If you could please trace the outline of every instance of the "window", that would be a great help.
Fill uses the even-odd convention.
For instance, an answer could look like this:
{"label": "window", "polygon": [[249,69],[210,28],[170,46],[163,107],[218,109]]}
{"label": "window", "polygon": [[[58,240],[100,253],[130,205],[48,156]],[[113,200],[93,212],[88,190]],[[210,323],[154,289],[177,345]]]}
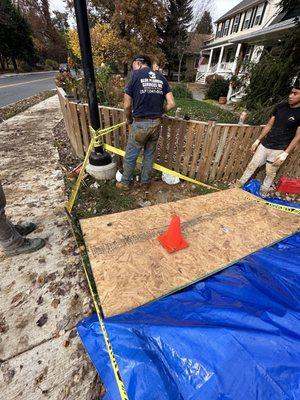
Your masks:
{"label": "window", "polygon": [[225,21],[224,28],[223,36],[227,36],[229,31],[230,19],[228,19]]}
{"label": "window", "polygon": [[245,16],[243,27],[243,29],[248,29],[250,25],[250,22],[252,13],[252,9],[248,10]]}
{"label": "window", "polygon": [[264,4],[260,4],[257,8],[256,13],[254,19],[253,26],[260,25],[262,21],[262,17],[264,9]]}
{"label": "window", "polygon": [[238,32],[240,20],[241,19],[241,15],[239,14],[237,15],[236,15],[234,19],[231,33],[233,33]]}
{"label": "window", "polygon": [[222,31],[222,27],[223,23],[219,23],[217,29],[216,37],[218,38],[222,36],[221,31]]}

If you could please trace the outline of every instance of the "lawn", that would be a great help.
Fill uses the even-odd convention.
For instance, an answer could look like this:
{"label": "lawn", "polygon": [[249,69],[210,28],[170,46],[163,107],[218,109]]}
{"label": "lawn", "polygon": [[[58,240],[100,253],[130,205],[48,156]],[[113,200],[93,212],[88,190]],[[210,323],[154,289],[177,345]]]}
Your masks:
{"label": "lawn", "polygon": [[[229,111],[224,110],[217,106],[210,104],[206,101],[202,101],[185,98],[175,98],[176,102],[176,106],[182,109],[181,114],[195,120],[208,121],[215,121],[219,123],[238,123],[239,119],[237,115]],[[172,110],[168,115],[175,116],[175,110]]]}

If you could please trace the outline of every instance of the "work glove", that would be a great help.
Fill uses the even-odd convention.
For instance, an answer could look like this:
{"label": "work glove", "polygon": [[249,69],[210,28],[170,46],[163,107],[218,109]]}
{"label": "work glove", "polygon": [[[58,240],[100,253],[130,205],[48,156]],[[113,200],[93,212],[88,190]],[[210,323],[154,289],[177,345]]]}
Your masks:
{"label": "work glove", "polygon": [[251,152],[254,153],[255,153],[256,150],[260,143],[260,140],[258,139],[252,144],[251,148]]}
{"label": "work glove", "polygon": [[274,161],[273,163],[273,167],[274,166],[278,167],[282,165],[283,163],[287,158],[289,154],[285,150],[284,152],[277,156]]}

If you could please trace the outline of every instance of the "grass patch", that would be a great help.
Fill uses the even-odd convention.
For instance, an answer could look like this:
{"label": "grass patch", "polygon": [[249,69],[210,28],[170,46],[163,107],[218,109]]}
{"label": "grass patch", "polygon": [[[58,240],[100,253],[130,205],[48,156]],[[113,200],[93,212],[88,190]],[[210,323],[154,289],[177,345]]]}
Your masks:
{"label": "grass patch", "polygon": [[89,218],[92,217],[106,214],[115,213],[131,209],[139,207],[136,203],[135,198],[129,194],[122,192],[115,187],[115,181],[95,182],[90,176],[83,181],[77,197],[73,212],[77,219]]}
{"label": "grass patch", "polygon": [[[182,98],[176,98],[176,106],[182,109],[182,113],[183,115],[195,120],[206,121],[215,121],[219,123],[238,123],[239,117],[231,111],[224,110],[219,107],[204,101]],[[172,110],[168,115],[175,116],[175,110]]]}

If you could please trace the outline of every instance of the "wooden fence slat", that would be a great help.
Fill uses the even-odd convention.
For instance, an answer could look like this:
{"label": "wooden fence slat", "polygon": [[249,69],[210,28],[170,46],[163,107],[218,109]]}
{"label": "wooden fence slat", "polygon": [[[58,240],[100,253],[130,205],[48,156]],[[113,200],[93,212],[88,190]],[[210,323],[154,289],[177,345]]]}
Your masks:
{"label": "wooden fence slat", "polygon": [[[230,153],[229,153],[223,177],[224,177],[226,182],[229,182],[229,177],[235,162],[236,156],[238,154],[240,142],[240,136],[242,133],[243,135],[246,128],[245,126],[240,126],[242,127],[236,127],[235,130],[235,134],[236,132],[234,139],[231,144],[230,149]],[[239,157],[240,157],[245,155],[240,154]]]}
{"label": "wooden fence slat", "polygon": [[83,139],[82,141],[81,129],[77,108],[77,103],[70,102],[69,104],[69,108],[72,116],[71,121],[76,144],[76,153],[80,158],[84,158]]}
{"label": "wooden fence slat", "polygon": [[237,130],[237,126],[231,126],[229,130],[228,138],[226,142],[226,145],[224,153],[222,156],[218,171],[217,170],[216,179],[219,180],[224,181],[224,177],[225,171],[229,158],[231,151],[231,147],[233,144],[236,137]]}
{"label": "wooden fence slat", "polygon": [[184,141],[185,133],[187,129],[187,121],[182,121],[179,127],[177,135],[177,146],[175,159],[174,168],[175,171],[180,172],[181,170],[181,163],[183,155]]}
{"label": "wooden fence slat", "polygon": [[230,159],[229,166],[230,164],[230,169],[229,169],[227,178],[229,182],[239,173],[240,167],[240,163],[243,158],[248,157],[248,153],[245,150],[245,146],[243,145],[245,142],[245,137],[248,137],[247,133],[252,133],[252,128],[248,126],[241,126],[239,127],[238,127],[236,139],[235,144],[236,145],[233,149]]}
{"label": "wooden fence slat", "polygon": [[221,129],[220,138],[216,151],[215,158],[214,158],[212,167],[208,177],[209,181],[214,181],[216,176],[217,171],[222,155],[224,152],[224,150],[229,131],[229,126],[225,126],[227,127],[220,127]]}
{"label": "wooden fence slat", "polygon": [[222,180],[223,175],[226,165],[229,153],[230,153],[230,148],[231,144],[234,139],[235,133],[235,127],[229,127],[229,129],[226,140],[224,148],[224,151],[221,157],[218,168],[216,172],[215,179],[218,181]]}
{"label": "wooden fence slat", "polygon": [[84,108],[87,118],[89,126],[91,126],[91,119],[89,111],[89,107],[86,103],[84,106]]}
{"label": "wooden fence slat", "polygon": [[[256,139],[259,135],[260,127],[247,126],[245,129],[245,134],[240,140],[239,146],[238,150],[236,154],[235,160],[228,178],[229,181],[235,180],[240,177],[243,173],[248,163],[252,157],[250,150],[251,146]],[[245,155],[244,157],[240,155]]]}
{"label": "wooden fence slat", "polygon": [[206,154],[206,161],[204,165],[204,172],[203,170],[204,181],[208,181],[209,180],[209,176],[211,169],[217,146],[217,144],[220,138],[220,133],[221,127],[214,124],[213,123],[212,128],[211,138]]}
{"label": "wooden fence slat", "polygon": [[73,141],[73,137],[69,121],[69,113],[67,108],[68,102],[68,101],[64,95],[63,96],[62,91],[64,94],[64,91],[60,88],[58,88],[58,95],[64,119],[65,126],[67,133],[68,136],[71,142],[72,145]]}
{"label": "wooden fence slat", "polygon": [[85,108],[83,104],[78,104],[77,108],[78,108],[79,117],[80,119],[81,131],[83,142],[84,153],[86,152],[89,146],[90,141],[88,124],[87,123],[87,119],[86,112]]}
{"label": "wooden fence slat", "polygon": [[[118,148],[120,147],[120,138],[119,129],[113,131],[114,142],[114,146]],[[112,121],[112,125],[114,125],[118,123],[118,112],[117,114],[116,110],[112,110],[111,113]]]}
{"label": "wooden fence slat", "polygon": [[160,148],[158,152],[157,158],[157,162],[162,165],[164,166],[166,165],[165,158],[167,152],[167,148],[169,132],[169,122],[167,118],[163,118],[162,123],[161,135]]}
{"label": "wooden fence slat", "polygon": [[177,134],[178,129],[179,127],[180,121],[178,121],[174,119],[174,120],[171,121],[170,129],[169,142],[169,147],[167,157],[167,164],[170,169],[173,169],[174,157],[174,152],[176,144]]}
{"label": "wooden fence slat", "polygon": [[193,144],[194,138],[195,140],[195,135],[194,131],[196,127],[197,126],[193,123],[191,123],[188,128],[187,130],[186,137],[186,144],[184,153],[183,158],[182,173],[183,175],[187,175],[189,168],[189,164],[191,156],[191,151]]}
{"label": "wooden fence slat", "polygon": [[[110,126],[110,123],[109,110],[105,108],[100,107],[102,108],[103,118],[103,127],[106,128]],[[108,133],[110,134],[105,135],[104,140],[106,144],[112,145],[112,133]]]}
{"label": "wooden fence slat", "polygon": [[209,147],[215,123],[210,123],[207,129],[204,139],[202,150],[200,156],[199,165],[196,177],[196,179],[201,180],[205,179],[204,178],[205,172],[205,167],[207,159],[207,154]]}
{"label": "wooden fence slat", "polygon": [[194,178],[197,171],[197,165],[200,158],[201,150],[202,144],[203,146],[204,139],[207,129],[207,125],[202,124],[204,125],[195,126],[195,142],[193,151],[191,164],[189,174],[190,178]]}

